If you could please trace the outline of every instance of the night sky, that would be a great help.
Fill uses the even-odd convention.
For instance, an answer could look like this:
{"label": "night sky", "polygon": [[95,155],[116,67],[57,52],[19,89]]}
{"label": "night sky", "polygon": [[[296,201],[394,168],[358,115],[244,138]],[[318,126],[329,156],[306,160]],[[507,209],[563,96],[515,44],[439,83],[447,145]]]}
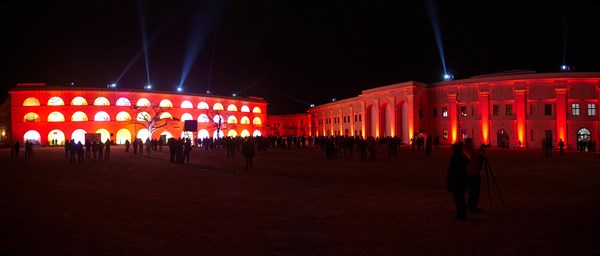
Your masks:
{"label": "night sky", "polygon": [[[444,68],[433,24],[437,24],[447,70],[457,79],[510,70],[533,70],[539,72],[556,72],[565,61],[577,71],[600,71],[600,1],[540,1],[543,5],[523,4],[527,1],[430,1],[227,1],[86,1],[34,3],[27,1],[5,1],[0,4],[3,36],[1,82],[3,98],[16,83],[40,82],[58,86],[70,81],[84,87],[103,87],[117,80],[120,88],[141,89],[148,81],[143,46],[146,41],[150,83],[158,90],[174,91],[181,81],[184,70],[189,70],[182,86],[186,92],[202,93],[208,90],[220,95],[260,96],[269,102],[268,112],[272,114],[304,113],[310,103],[323,104],[334,98],[341,99],[357,96],[364,89],[413,80],[427,83],[441,80]],[[130,62],[132,67],[124,72]]]}

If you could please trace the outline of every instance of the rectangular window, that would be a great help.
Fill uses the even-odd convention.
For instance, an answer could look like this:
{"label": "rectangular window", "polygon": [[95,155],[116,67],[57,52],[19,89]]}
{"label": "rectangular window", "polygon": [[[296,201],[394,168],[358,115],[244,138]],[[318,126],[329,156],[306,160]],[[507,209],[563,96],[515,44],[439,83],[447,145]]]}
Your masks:
{"label": "rectangular window", "polygon": [[465,116],[467,116],[467,111],[466,113],[467,109],[466,106],[460,106],[460,115],[464,117]]}
{"label": "rectangular window", "polygon": [[354,115],[354,122],[357,122],[357,115]]}
{"label": "rectangular window", "polygon": [[511,116],[512,114],[512,104],[507,104],[506,107],[506,114],[507,116]]}
{"label": "rectangular window", "polygon": [[444,139],[448,139],[448,130],[444,129],[443,132],[443,137]]}
{"label": "rectangular window", "polygon": [[572,105],[572,115],[575,116],[579,116],[580,114],[580,108],[579,104],[575,103],[573,104]]}
{"label": "rectangular window", "polygon": [[433,108],[433,112],[432,115],[435,119],[437,116],[437,108]]}
{"label": "rectangular window", "polygon": [[595,104],[588,104],[588,116],[595,116],[596,114],[596,109]]}
{"label": "rectangular window", "polygon": [[442,117],[448,117],[448,112],[447,107],[442,107]]}
{"label": "rectangular window", "polygon": [[499,105],[493,105],[493,116],[497,116],[499,113]]}
{"label": "rectangular window", "polygon": [[359,115],[359,122],[362,122],[362,115]]}
{"label": "rectangular window", "polygon": [[423,117],[423,113],[422,109],[419,109],[419,118],[422,119]]}
{"label": "rectangular window", "polygon": [[530,109],[529,113],[530,111],[529,115],[533,115],[533,104],[530,104],[530,105],[529,111]]}
{"label": "rectangular window", "polygon": [[552,115],[552,104],[545,104],[544,109],[545,116],[546,115]]}

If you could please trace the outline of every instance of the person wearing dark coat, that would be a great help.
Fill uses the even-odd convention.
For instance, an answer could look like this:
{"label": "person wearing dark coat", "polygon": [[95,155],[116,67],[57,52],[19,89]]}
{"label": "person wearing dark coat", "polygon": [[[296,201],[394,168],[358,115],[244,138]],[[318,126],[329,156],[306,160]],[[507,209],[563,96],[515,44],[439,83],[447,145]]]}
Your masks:
{"label": "person wearing dark coat", "polygon": [[456,218],[459,220],[465,220],[467,212],[465,195],[467,190],[468,182],[468,175],[467,170],[469,163],[469,159],[463,151],[463,142],[459,141],[451,145],[452,151],[452,155],[451,157],[446,180],[447,184],[447,191],[453,194],[453,198],[456,209]]}
{"label": "person wearing dark coat", "polygon": [[246,160],[246,169],[253,169],[253,158],[255,154],[255,146],[252,140],[248,138],[246,138],[246,139],[242,145],[242,154],[245,158]]}
{"label": "person wearing dark coat", "polygon": [[14,154],[14,155],[17,159],[18,158],[20,149],[20,143],[18,141],[14,144],[13,148]]}

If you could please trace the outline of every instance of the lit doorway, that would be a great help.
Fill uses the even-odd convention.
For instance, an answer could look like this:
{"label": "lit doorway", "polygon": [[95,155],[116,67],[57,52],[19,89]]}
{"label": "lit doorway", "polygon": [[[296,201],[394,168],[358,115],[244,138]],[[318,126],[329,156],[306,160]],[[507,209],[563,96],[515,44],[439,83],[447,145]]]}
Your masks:
{"label": "lit doorway", "polygon": [[503,148],[507,148],[509,147],[510,137],[507,130],[503,128],[499,130],[497,134],[497,147]]}

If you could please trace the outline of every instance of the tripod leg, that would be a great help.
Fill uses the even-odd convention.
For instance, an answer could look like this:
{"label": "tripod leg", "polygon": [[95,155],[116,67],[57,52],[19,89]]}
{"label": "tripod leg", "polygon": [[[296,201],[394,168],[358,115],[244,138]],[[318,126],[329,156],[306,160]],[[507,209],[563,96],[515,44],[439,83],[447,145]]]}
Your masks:
{"label": "tripod leg", "polygon": [[491,176],[495,186],[499,195],[504,209],[508,217],[509,216],[510,216],[509,214],[506,206],[502,195],[498,186],[496,182],[495,177],[492,170],[490,164],[489,166],[489,162],[486,161],[486,165],[488,170],[489,168],[489,172]]}
{"label": "tripod leg", "polygon": [[487,160],[484,160],[484,168],[486,176],[487,189],[488,193],[488,198],[490,210],[492,207],[491,197],[490,186],[488,170],[488,164]]}

